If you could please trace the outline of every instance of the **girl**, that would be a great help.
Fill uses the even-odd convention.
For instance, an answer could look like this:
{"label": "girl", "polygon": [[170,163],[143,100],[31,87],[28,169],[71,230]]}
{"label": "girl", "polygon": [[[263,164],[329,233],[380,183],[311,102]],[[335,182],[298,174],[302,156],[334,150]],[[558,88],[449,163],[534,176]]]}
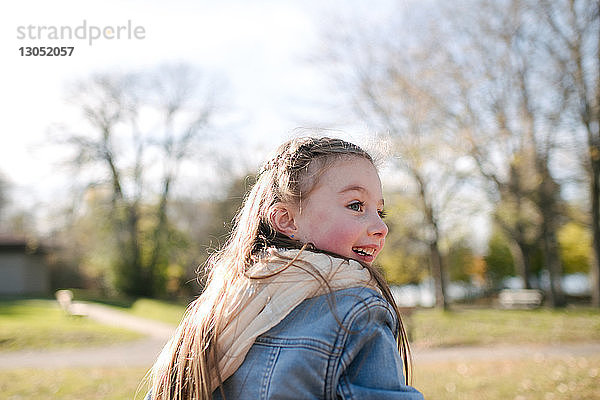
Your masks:
{"label": "girl", "polygon": [[383,246],[388,230],[382,219],[384,215],[381,183],[371,156],[359,147],[339,139],[306,137],[294,139],[282,145],[274,158],[265,164],[237,216],[234,228],[226,245],[207,262],[208,278],[205,290],[189,307],[174,336],[165,347],[154,366],[152,388],[146,399],[157,400],[206,399],[422,399],[422,395],[408,384],[410,376],[408,340],[389,289],[382,276],[372,265]]}

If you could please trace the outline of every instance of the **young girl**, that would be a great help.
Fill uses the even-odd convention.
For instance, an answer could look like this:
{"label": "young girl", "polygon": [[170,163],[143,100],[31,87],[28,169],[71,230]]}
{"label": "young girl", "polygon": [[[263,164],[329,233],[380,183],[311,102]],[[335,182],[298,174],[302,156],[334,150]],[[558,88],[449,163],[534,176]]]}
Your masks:
{"label": "young girl", "polygon": [[372,265],[383,246],[388,230],[383,220],[384,215],[381,183],[371,157],[359,147],[339,139],[307,137],[291,140],[280,147],[275,157],[265,164],[235,220],[235,226],[226,245],[207,262],[208,278],[205,290],[189,307],[174,336],[165,347],[154,366],[152,388],[146,399],[156,400],[209,399],[422,399],[422,395],[408,384],[410,376],[408,340],[389,289],[382,276]]}

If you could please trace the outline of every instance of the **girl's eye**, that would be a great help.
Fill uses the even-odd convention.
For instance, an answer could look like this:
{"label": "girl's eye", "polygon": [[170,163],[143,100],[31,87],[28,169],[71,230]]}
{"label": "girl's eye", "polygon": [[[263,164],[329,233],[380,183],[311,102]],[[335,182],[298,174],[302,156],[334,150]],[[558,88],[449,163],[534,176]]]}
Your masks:
{"label": "girl's eye", "polygon": [[382,219],[384,219],[387,215],[387,211],[382,209],[383,210],[378,210],[379,217]]}
{"label": "girl's eye", "polygon": [[362,211],[364,204],[365,203],[361,202],[357,201],[357,202],[350,203],[347,207],[352,210],[358,212]]}

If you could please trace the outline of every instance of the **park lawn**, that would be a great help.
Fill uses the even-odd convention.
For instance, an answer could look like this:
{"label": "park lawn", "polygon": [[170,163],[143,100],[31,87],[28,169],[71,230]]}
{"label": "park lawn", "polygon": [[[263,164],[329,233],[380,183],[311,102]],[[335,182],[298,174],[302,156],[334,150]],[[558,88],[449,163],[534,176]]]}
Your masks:
{"label": "park lawn", "polygon": [[181,320],[186,309],[187,304],[180,302],[176,302],[146,298],[140,298],[136,299],[124,297],[110,298],[105,298],[93,291],[77,289],[72,289],[75,300],[97,303],[111,307],[116,310],[125,312],[140,317],[158,321],[173,325],[178,325]]}
{"label": "park lawn", "polygon": [[34,369],[23,369],[3,370],[0,374],[0,392],[3,399],[44,399],[83,400],[102,399],[121,400],[143,399],[148,388],[145,377],[148,372],[148,368],[110,368],[104,367],[102,368]]}
{"label": "park lawn", "polygon": [[[418,310],[405,322],[412,334],[411,344],[420,347],[437,347],[529,343],[542,344],[600,340],[600,311],[592,308],[578,307],[559,310],[544,309],[530,310],[467,309],[445,312],[429,309]],[[85,318],[67,317],[52,300],[6,300],[0,302],[0,352],[30,348],[54,348],[109,344],[139,338],[139,334],[108,326],[98,324]],[[122,305],[113,305],[114,308],[138,316],[153,319],[174,325],[178,324],[185,310],[185,305],[143,298]]]}
{"label": "park lawn", "polygon": [[[587,307],[577,307],[555,310],[543,308],[531,310],[473,309],[460,309],[456,307],[454,311],[444,312],[432,309],[419,309],[410,318],[405,320],[412,335],[411,343],[420,347],[448,347],[457,346],[529,343],[548,344],[600,340],[600,310]],[[185,305],[143,298],[132,302],[128,307],[114,307],[135,315],[177,325],[185,312]]]}
{"label": "park lawn", "polygon": [[59,307],[55,301],[39,299],[40,300],[6,300],[0,301],[0,351],[10,351],[26,349],[44,349],[70,347],[103,345],[138,339],[143,335],[116,327],[99,324],[84,317],[74,317],[66,315]]}
{"label": "park lawn", "polygon": [[[557,310],[542,308],[534,310],[465,309],[443,312],[432,309],[419,309],[405,322],[411,330],[413,344],[422,347],[447,347],[456,346],[531,343],[558,343],[600,340],[600,310],[587,307],[576,307]],[[116,308],[138,316],[157,320],[175,325],[179,323],[185,311],[185,305],[143,298],[135,301],[128,308],[118,307]]]}
{"label": "park lawn", "polygon": [[121,310],[140,317],[151,319],[174,325],[178,325],[185,311],[186,306],[180,304],[145,298],[140,298],[134,302],[130,307],[124,308],[117,308]]}
{"label": "park lawn", "polygon": [[481,362],[456,362],[434,363],[415,366],[413,385],[421,391],[427,400],[478,400],[482,399],[491,400],[559,400],[600,399],[600,356],[556,358],[538,358],[523,360],[512,360]]}
{"label": "park lawn", "polygon": [[[427,400],[503,400],[507,399],[520,400],[572,400],[600,398],[600,387],[597,383],[600,378],[600,356],[575,357],[525,360],[429,363],[415,366],[413,385],[421,391]],[[0,393],[7,399],[36,399],[59,398],[64,400],[123,399],[143,399],[148,387],[146,376],[147,368],[76,368],[48,370],[21,369],[5,370],[0,375]]]}
{"label": "park lawn", "polygon": [[410,318],[405,321],[412,335],[411,343],[421,347],[440,347],[529,343],[545,344],[590,341],[600,341],[600,310],[587,307],[577,307],[558,310],[547,309],[543,308],[535,310],[468,309],[445,312],[434,310],[418,310]]}

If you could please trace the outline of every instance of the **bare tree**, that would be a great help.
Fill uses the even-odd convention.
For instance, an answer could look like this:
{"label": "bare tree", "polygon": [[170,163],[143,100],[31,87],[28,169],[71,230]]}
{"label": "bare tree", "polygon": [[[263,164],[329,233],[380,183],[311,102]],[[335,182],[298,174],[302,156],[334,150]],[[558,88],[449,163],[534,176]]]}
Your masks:
{"label": "bare tree", "polygon": [[[541,1],[511,0],[510,1],[469,3],[479,14],[472,18],[478,22],[468,38],[482,59],[493,59],[493,66],[484,71],[495,70],[496,66],[508,66],[505,76],[490,76],[498,81],[509,83],[508,98],[514,105],[513,121],[517,121],[521,131],[510,129],[529,142],[532,164],[532,175],[537,181],[525,195],[536,204],[540,218],[540,240],[543,246],[545,262],[551,281],[550,294],[553,305],[564,305],[560,282],[561,271],[557,233],[563,215],[559,183],[552,173],[552,160],[558,151],[568,151],[569,143],[564,139],[565,133],[585,132],[587,157],[582,156],[590,183],[590,227],[595,238],[600,237],[600,156],[599,110],[600,76],[599,48],[600,38],[599,2],[590,0],[572,1]],[[594,304],[600,305],[600,266],[597,261],[592,270]],[[594,239],[594,252],[598,261],[600,239]],[[497,58],[493,49],[505,49],[505,58]],[[507,120],[508,113],[503,112],[501,121]],[[494,110],[506,110],[494,105]],[[512,103],[503,100],[502,106]]]}
{"label": "bare tree", "polygon": [[[587,157],[583,157],[590,184],[590,216],[596,262],[593,269],[594,303],[600,303],[600,155],[600,89],[598,48],[600,42],[599,3],[591,0],[537,1],[531,0],[465,0],[451,3],[433,2],[429,8],[411,7],[425,12],[408,17],[396,9],[390,12],[391,17],[370,21],[363,16],[347,23],[335,21],[336,31],[327,35],[326,60],[336,67],[334,74],[358,116],[379,129],[388,130],[402,159],[398,166],[409,178],[421,201],[425,224],[430,231],[432,262],[434,277],[441,235],[440,221],[444,219],[444,193],[453,193],[462,181],[442,161],[454,157],[452,150],[470,154],[485,181],[490,200],[498,206],[494,218],[510,239],[512,254],[525,286],[529,288],[532,254],[536,248],[543,248],[544,262],[550,278],[549,298],[554,307],[565,304],[561,284],[562,269],[556,233],[566,219],[561,191],[564,181],[557,173],[557,154],[571,151],[564,133],[584,132]],[[443,289],[443,272],[438,279]]]}
{"label": "bare tree", "polygon": [[413,36],[404,34],[422,21],[411,21],[411,16],[398,9],[394,9],[392,18],[374,25],[366,26],[358,20],[335,22],[337,33],[328,33],[324,60],[333,68],[333,74],[339,87],[350,101],[355,115],[378,131],[389,133],[392,143],[392,150],[395,155],[393,163],[406,188],[416,200],[421,214],[420,240],[425,243],[429,253],[430,272],[435,284],[436,307],[448,309],[446,291],[447,278],[444,244],[448,238],[449,224],[448,211],[460,197],[462,187],[467,177],[455,168],[455,163],[460,154],[456,149],[454,132],[449,130],[443,103],[446,87],[444,82],[434,79],[442,61],[432,49],[433,42],[421,39],[416,32]]}
{"label": "bare tree", "polygon": [[169,65],[156,70],[129,74],[113,73],[96,75],[77,84],[71,94],[70,101],[83,112],[85,126],[75,133],[67,132],[61,141],[72,149],[74,155],[69,164],[85,174],[87,185],[107,185],[111,188],[108,210],[114,233],[114,240],[119,250],[118,260],[114,260],[118,278],[116,285],[128,295],[152,295],[160,291],[162,271],[168,263],[169,231],[168,206],[182,163],[202,153],[202,141],[206,141],[210,133],[212,119],[216,110],[216,95],[210,78],[186,65]]}
{"label": "bare tree", "polygon": [[561,100],[565,110],[561,119],[566,129],[574,133],[583,132],[585,137],[582,141],[581,156],[589,183],[589,202],[590,206],[589,223],[593,237],[594,264],[591,271],[592,283],[592,303],[596,306],[600,306],[600,3],[596,0],[566,0],[552,1],[544,0],[533,3],[546,25],[546,34],[541,41],[553,71],[552,75],[562,95]]}
{"label": "bare tree", "polygon": [[457,45],[446,47],[453,80],[456,84],[454,101],[448,108],[470,147],[470,153],[476,161],[483,176],[487,178],[504,204],[512,204],[513,212],[503,216],[497,214],[496,219],[515,244],[512,252],[526,287],[529,287],[529,264],[530,252],[537,241],[543,243],[545,263],[550,277],[550,301],[554,306],[564,305],[561,283],[562,267],[560,261],[557,232],[561,224],[560,184],[552,174],[552,162],[560,143],[556,138],[560,127],[555,123],[564,111],[563,105],[557,101],[556,85],[547,75],[547,58],[540,47],[545,29],[536,16],[536,10],[526,0],[497,1],[461,2],[460,13],[453,13],[452,35]]}

